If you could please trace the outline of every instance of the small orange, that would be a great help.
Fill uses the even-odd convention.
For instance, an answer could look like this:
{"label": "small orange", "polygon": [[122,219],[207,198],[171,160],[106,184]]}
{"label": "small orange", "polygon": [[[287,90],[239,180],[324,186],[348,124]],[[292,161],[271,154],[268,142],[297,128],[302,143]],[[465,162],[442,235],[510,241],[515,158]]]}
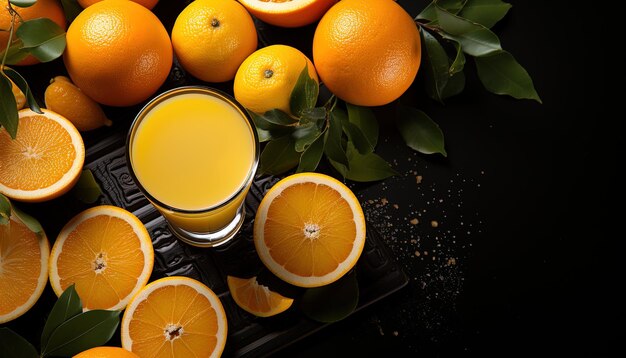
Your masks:
{"label": "small orange", "polygon": [[319,20],[322,16],[337,0],[239,0],[246,8],[249,12],[259,19],[267,23],[278,26],[287,27],[298,27],[307,25]]}
{"label": "small orange", "polygon": [[121,335],[122,347],[142,357],[174,358],[179,357],[219,357],[225,347],[228,327],[225,311],[218,297],[210,288],[198,281],[186,277],[174,276],[157,280],[149,284],[136,295],[128,305],[121,322]]}
{"label": "small orange", "polygon": [[84,161],[85,155],[84,143],[80,134],[73,124],[62,116],[52,111],[43,109],[43,114],[38,114],[29,109],[23,109],[19,112],[19,124],[16,139],[12,139],[4,128],[0,128],[0,185],[0,192],[10,198],[21,201],[38,202],[53,199],[67,192],[78,181]]}
{"label": "small orange", "polygon": [[255,217],[253,234],[255,246],[261,260],[269,270],[284,281],[300,287],[319,287],[336,281],[349,271],[356,263],[364,247],[366,230],[364,215],[358,200],[349,188],[337,180],[326,175],[314,173],[301,173],[286,177],[274,185],[262,200]]}
{"label": "small orange", "polygon": [[46,285],[48,273],[47,267],[50,251],[48,241],[44,233],[39,236],[26,227],[15,215],[11,215],[9,223],[5,225],[0,224],[0,288],[0,324],[13,320],[28,311],[37,301],[41,295]]}
{"label": "small orange", "polygon": [[97,347],[89,349],[78,354],[72,358],[139,358],[139,356],[129,351],[119,347],[105,347]]}
{"label": "small orange", "polygon": [[269,317],[283,312],[291,306],[294,300],[283,296],[278,293],[269,290],[268,286],[260,285],[255,277],[244,279],[231,276],[227,276],[227,282],[231,296],[237,305],[244,310],[256,316],[263,317]]}
{"label": "small orange", "polygon": [[64,55],[64,63],[73,82],[87,95],[99,103],[114,106],[128,106],[140,103],[155,93],[164,82],[169,74],[173,59],[172,47],[167,32],[158,18],[149,10],[134,2],[126,0],[105,0],[92,5],[82,11],[71,24],[67,32],[67,45]]}
{"label": "small orange", "polygon": [[342,0],[331,8],[322,18],[315,31],[313,42],[313,59],[320,78],[330,91],[340,98],[352,104],[366,106],[377,106],[389,103],[397,99],[410,87],[416,76],[421,60],[421,48],[419,32],[413,19],[402,7],[392,0]]}
{"label": "small orange", "polygon": [[51,80],[44,94],[45,103],[47,108],[62,115],[72,122],[79,131],[87,131],[99,128],[103,126],[111,126],[112,122],[108,119],[99,104],[85,94],[77,87],[72,83],[70,79],[64,76],[57,76]]}
{"label": "small orange", "polygon": [[[152,9],[158,2],[158,0],[130,0],[140,4],[148,9]],[[101,0],[78,0],[78,2],[81,6],[81,7],[85,8],[98,2],[103,1]]]}
{"label": "small orange", "polygon": [[196,0],[190,4],[178,15],[172,31],[172,43],[176,54],[183,68],[195,77],[208,82],[223,82],[233,79],[239,66],[257,47],[257,33],[252,18],[242,5],[235,1],[213,0]]}
{"label": "small orange", "polygon": [[[13,5],[13,8],[19,15],[15,22],[15,29],[17,29],[21,24],[19,19],[25,21],[42,17],[49,18],[64,30],[66,29],[66,20],[62,6],[58,0],[38,0],[35,4],[29,7],[23,8]],[[0,54],[3,53],[9,38],[9,30],[11,22],[11,17],[7,9],[8,4],[8,0],[0,0]],[[40,62],[32,55],[29,55],[16,65],[32,65]],[[14,33],[14,40],[16,39]]]}
{"label": "small orange", "polygon": [[290,46],[282,45],[272,45],[258,50],[248,57],[240,66],[234,79],[234,96],[247,109],[260,114],[273,109],[278,109],[286,113],[291,113],[289,103],[291,93],[303,69],[307,67],[309,76],[318,82],[318,77],[312,62],[299,50]]}
{"label": "small orange", "polygon": [[130,212],[114,206],[100,205],[86,210],[78,214],[63,227],[54,244],[50,256],[49,268],[50,282],[55,293],[59,296],[73,283],[85,309],[106,309],[117,310],[124,309],[130,300],[148,281],[152,271],[154,256],[152,244],[149,234],[140,220]]}

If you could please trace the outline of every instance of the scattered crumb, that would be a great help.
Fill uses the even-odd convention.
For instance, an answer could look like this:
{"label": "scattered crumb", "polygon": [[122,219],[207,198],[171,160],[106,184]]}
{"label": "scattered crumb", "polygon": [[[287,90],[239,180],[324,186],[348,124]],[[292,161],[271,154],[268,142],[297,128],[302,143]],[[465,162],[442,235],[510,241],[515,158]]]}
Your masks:
{"label": "scattered crumb", "polygon": [[452,266],[456,265],[456,259],[454,258],[449,258],[447,261],[447,266]]}
{"label": "scattered crumb", "polygon": [[369,204],[373,204],[375,202],[371,199],[369,199],[368,202]]}
{"label": "scattered crumb", "polygon": [[388,204],[388,200],[385,198],[383,198],[380,200],[382,205],[384,205]]}
{"label": "scattered crumb", "polygon": [[410,224],[415,225],[417,225],[419,222],[420,221],[416,218],[412,218],[414,219],[410,220]]}
{"label": "scattered crumb", "polygon": [[426,256],[428,256],[428,251],[424,251],[423,254]]}
{"label": "scattered crumb", "polygon": [[440,227],[439,226],[439,225],[438,221],[434,220],[432,220],[431,223],[431,227],[436,228]]}
{"label": "scattered crumb", "polygon": [[423,177],[421,175],[417,175],[416,178],[416,182],[417,184],[421,184]]}
{"label": "scattered crumb", "polygon": [[416,257],[420,257],[421,255],[419,251],[415,251],[415,255]]}
{"label": "scattered crumb", "polygon": [[393,331],[393,335],[396,336],[400,335],[399,334],[399,332],[397,331]]}
{"label": "scattered crumb", "polygon": [[399,205],[397,204],[393,204],[393,206],[395,209],[399,209]]}
{"label": "scattered crumb", "polygon": [[417,242],[417,240],[413,239],[411,239],[410,242],[412,244],[416,244]]}

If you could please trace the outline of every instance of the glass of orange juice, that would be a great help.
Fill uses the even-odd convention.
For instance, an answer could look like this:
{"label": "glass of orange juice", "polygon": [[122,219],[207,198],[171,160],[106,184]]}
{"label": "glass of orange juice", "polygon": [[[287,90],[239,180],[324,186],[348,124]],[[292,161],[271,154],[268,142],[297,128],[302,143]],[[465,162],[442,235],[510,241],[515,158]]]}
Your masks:
{"label": "glass of orange juice", "polygon": [[166,219],[172,232],[183,241],[195,246],[212,247],[226,243],[235,235],[243,223],[245,215],[244,199],[253,180],[259,160],[259,141],[254,123],[245,109],[230,96],[216,89],[198,86],[176,88],[163,93],[152,100],[141,110],[132,123],[127,139],[126,153],[129,170],[138,187]]}

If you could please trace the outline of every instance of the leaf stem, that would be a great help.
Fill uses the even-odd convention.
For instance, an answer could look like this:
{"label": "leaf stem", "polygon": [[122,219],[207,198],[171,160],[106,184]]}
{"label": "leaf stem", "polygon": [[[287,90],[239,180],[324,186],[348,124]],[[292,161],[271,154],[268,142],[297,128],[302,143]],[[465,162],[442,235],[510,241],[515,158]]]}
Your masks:
{"label": "leaf stem", "polygon": [[15,26],[14,27],[15,18],[17,13],[12,7],[10,2],[7,2],[7,9],[9,12],[11,16],[11,23],[9,29],[9,33],[8,40],[3,56],[2,61],[0,64],[0,72],[3,72],[6,61],[7,55],[8,57],[9,48],[11,44],[13,39],[13,35]]}

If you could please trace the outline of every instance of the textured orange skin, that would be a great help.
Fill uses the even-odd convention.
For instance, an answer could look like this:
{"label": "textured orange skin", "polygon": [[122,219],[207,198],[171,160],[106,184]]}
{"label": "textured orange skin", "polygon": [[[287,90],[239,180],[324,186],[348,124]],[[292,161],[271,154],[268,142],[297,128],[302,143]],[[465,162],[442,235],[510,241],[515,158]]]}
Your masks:
{"label": "textured orange skin", "polygon": [[[63,29],[65,30],[67,25],[64,13],[59,0],[38,0],[35,5],[27,8],[13,7],[22,18],[25,21],[37,18],[44,17],[51,19],[53,21]],[[8,0],[0,0],[0,29],[4,30],[8,30],[10,26],[10,17],[8,12],[6,9]],[[2,54],[7,44],[9,37],[9,31],[0,31],[0,54]],[[39,62],[34,56],[30,55],[15,65],[29,65],[38,64]],[[17,20],[15,30],[19,27],[20,23]]]}
{"label": "textured orange skin", "polygon": [[[130,0],[140,4],[149,9],[152,9],[158,2],[158,0]],[[101,0],[78,0],[78,2],[81,6],[81,7],[85,8],[98,2],[103,1]]]}
{"label": "textured orange skin", "polygon": [[259,19],[269,24],[278,26],[291,28],[304,26],[312,23],[320,19],[325,12],[339,0],[317,0],[296,9],[286,11],[281,13],[276,13],[266,12],[262,7],[263,2],[256,0],[237,0],[246,7],[249,12]]}
{"label": "textured orange skin", "polygon": [[397,99],[409,88],[416,76],[421,60],[421,46],[419,33],[416,25],[408,13],[392,0],[342,0],[330,9],[321,20],[315,32],[313,43],[313,58],[315,66],[322,81],[336,96],[354,105],[373,106],[385,105]]}
{"label": "textured orange skin", "polygon": [[139,358],[139,356],[134,353],[118,347],[95,347],[77,354],[72,358]]}
{"label": "textured orange skin", "polygon": [[67,45],[64,55],[64,63],[73,82],[87,95],[99,103],[112,106],[128,106],[137,104],[147,99],[157,91],[167,78],[173,61],[173,51],[168,34],[161,22],[151,11],[134,2],[126,0],[107,0],[95,4],[82,11],[70,26],[67,33]]}

